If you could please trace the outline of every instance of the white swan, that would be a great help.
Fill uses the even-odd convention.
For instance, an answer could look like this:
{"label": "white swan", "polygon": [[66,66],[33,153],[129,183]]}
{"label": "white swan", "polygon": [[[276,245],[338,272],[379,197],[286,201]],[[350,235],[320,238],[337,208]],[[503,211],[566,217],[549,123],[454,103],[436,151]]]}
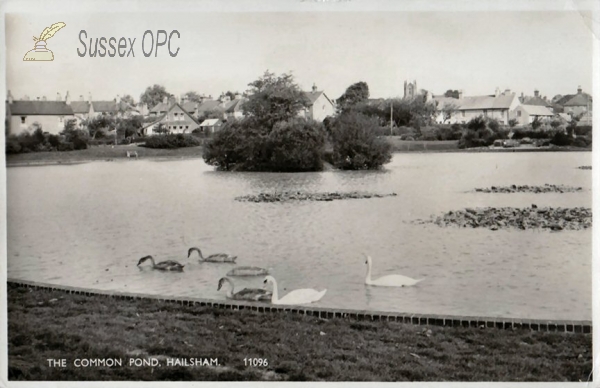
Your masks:
{"label": "white swan", "polygon": [[276,280],[271,276],[266,276],[263,283],[267,284],[269,281],[273,286],[273,291],[271,299],[271,304],[282,304],[289,305],[306,304],[318,301],[324,296],[327,290],[319,291],[312,289],[301,289],[295,290],[290,292],[280,299],[278,297],[278,289]]}
{"label": "white swan", "polygon": [[412,286],[418,283],[424,279],[418,279],[418,280],[408,277],[400,275],[392,274],[394,275],[387,275],[374,280],[371,279],[372,259],[370,256],[366,256],[366,263],[368,267],[365,282],[365,284],[375,286],[402,287],[408,286]]}

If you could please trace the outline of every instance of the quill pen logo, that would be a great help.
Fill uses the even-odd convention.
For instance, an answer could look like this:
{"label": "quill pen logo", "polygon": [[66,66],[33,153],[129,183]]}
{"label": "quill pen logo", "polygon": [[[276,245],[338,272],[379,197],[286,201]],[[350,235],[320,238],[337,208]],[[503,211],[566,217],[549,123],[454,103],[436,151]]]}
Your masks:
{"label": "quill pen logo", "polygon": [[63,22],[53,23],[50,27],[45,28],[39,37],[33,37],[35,44],[34,48],[26,53],[22,61],[53,61],[54,57],[53,52],[46,47],[46,41],[55,35],[54,34],[67,25]]}

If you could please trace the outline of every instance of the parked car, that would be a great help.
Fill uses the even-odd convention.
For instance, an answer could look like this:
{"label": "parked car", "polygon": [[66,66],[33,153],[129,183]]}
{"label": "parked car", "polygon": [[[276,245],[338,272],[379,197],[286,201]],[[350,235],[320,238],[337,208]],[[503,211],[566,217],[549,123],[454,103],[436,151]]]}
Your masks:
{"label": "parked car", "polygon": [[518,147],[520,146],[520,142],[517,140],[508,139],[503,142],[503,147],[506,148],[513,148]]}

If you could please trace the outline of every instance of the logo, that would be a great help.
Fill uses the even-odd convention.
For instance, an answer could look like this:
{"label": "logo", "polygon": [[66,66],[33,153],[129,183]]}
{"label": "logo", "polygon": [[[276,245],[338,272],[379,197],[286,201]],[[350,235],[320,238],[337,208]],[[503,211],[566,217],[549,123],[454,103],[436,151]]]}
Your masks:
{"label": "logo", "polygon": [[37,37],[33,37],[35,44],[34,48],[26,53],[22,61],[53,61],[54,57],[53,52],[46,48],[46,41],[55,35],[54,34],[67,25],[63,22],[53,23],[50,27],[45,28],[39,38]]}

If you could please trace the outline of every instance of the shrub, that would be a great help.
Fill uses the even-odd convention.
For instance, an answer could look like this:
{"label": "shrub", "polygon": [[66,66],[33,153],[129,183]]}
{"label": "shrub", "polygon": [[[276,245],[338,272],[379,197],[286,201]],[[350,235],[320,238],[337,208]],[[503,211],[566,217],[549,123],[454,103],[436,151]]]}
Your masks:
{"label": "shrub", "polygon": [[161,149],[171,149],[187,147],[194,147],[200,145],[200,141],[196,138],[192,136],[188,135],[180,134],[172,134],[168,135],[159,135],[148,137],[145,142],[144,147],[150,148]]}
{"label": "shrub", "polygon": [[592,132],[592,126],[590,125],[583,125],[581,126],[576,126],[574,129],[575,134],[579,136],[580,135],[587,136],[591,136]]}
{"label": "shrub", "polygon": [[21,152],[22,148],[19,142],[16,138],[8,138],[6,142],[6,148],[5,152],[8,154],[12,154],[19,153]]}
{"label": "shrub", "polygon": [[574,139],[573,140],[571,144],[576,147],[581,147],[583,148],[591,146],[592,142],[591,138],[583,136],[579,136]]}
{"label": "shrub", "polygon": [[482,116],[478,116],[469,121],[466,126],[467,129],[463,132],[458,144],[460,148],[483,147],[492,145],[496,139],[508,139],[508,130],[502,129],[497,121],[493,119],[487,119]]}
{"label": "shrub", "polygon": [[566,146],[570,145],[573,140],[572,136],[569,135],[563,132],[557,132],[550,141],[551,144],[558,146]]}
{"label": "shrub", "polygon": [[269,135],[267,140],[268,144],[268,152],[270,155],[268,166],[269,171],[319,171],[323,169],[322,157],[325,141],[325,131],[323,126],[318,122],[301,119],[292,119],[287,121],[277,123]]}
{"label": "shrub", "polygon": [[377,118],[370,118],[362,114],[354,112],[350,112],[337,117],[333,126],[333,154],[332,158],[335,166],[342,169],[351,170],[374,169],[378,168],[391,160],[391,145],[383,139],[376,136],[374,131],[379,125]]}

